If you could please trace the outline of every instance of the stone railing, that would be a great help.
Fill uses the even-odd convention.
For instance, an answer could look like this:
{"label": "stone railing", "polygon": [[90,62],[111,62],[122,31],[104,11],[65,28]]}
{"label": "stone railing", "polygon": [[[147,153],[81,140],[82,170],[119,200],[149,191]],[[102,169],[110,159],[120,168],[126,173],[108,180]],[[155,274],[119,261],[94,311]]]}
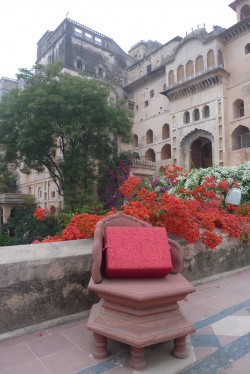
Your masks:
{"label": "stone railing", "polygon": [[149,160],[141,159],[133,159],[132,161],[132,165],[135,166],[140,166],[155,167],[155,162]]}
{"label": "stone railing", "polygon": [[4,193],[0,194],[0,204],[7,203],[22,203],[25,198],[29,198],[34,197],[33,195],[18,193]]}
{"label": "stone railing", "polygon": [[[91,253],[92,249],[92,239],[84,240],[13,246],[9,247],[0,247],[0,338],[18,329],[26,328],[49,321],[57,321],[72,316],[76,316],[84,312],[88,313],[89,309],[97,300],[96,296],[88,290],[92,259]],[[238,269],[250,265],[250,245],[242,245],[237,239],[225,239],[217,250],[206,250],[202,244],[189,245],[184,241],[177,239],[184,249],[184,267],[182,273],[189,281],[200,283],[202,279]]]}

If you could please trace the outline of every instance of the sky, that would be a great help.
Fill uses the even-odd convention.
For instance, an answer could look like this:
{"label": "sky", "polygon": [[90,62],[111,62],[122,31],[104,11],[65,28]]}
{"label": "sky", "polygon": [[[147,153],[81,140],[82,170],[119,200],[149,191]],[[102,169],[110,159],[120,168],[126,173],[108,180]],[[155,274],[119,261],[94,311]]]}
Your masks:
{"label": "sky", "polygon": [[40,1],[32,0],[2,0],[0,10],[0,49],[1,53],[0,62],[0,77],[15,78],[20,68],[32,68],[36,61],[36,53],[37,43],[47,30],[53,31],[67,17],[102,34],[112,38],[126,53],[135,44],[141,40],[155,40],[163,44],[177,36],[183,37],[194,29],[205,26],[208,32],[212,31],[213,26],[217,25],[227,28],[236,23],[236,13],[228,6],[234,0],[156,0],[152,1],[140,0],[87,0],[44,0]]}

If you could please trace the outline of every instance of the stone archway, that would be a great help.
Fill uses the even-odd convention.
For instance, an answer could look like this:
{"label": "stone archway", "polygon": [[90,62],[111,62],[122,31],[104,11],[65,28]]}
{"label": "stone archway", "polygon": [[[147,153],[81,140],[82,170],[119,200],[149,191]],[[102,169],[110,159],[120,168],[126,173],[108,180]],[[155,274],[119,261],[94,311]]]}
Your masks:
{"label": "stone archway", "polygon": [[190,152],[190,157],[191,167],[198,168],[204,168],[211,167],[212,165],[212,142],[208,139],[204,137],[200,137],[194,141],[191,145]]}
{"label": "stone archway", "polygon": [[199,129],[195,129],[195,130],[186,135],[182,140],[180,144],[180,165],[185,169],[183,170],[189,171],[193,168],[206,168],[214,165],[213,157],[213,153],[214,137],[210,132],[203,130]]}

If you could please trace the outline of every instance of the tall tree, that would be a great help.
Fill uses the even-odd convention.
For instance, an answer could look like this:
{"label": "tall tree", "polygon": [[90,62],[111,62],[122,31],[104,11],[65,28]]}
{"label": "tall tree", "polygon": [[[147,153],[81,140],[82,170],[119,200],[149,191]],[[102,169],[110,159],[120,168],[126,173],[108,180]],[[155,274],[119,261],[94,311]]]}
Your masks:
{"label": "tall tree", "polygon": [[0,139],[4,147],[5,161],[16,165],[19,169],[31,169],[39,171],[47,168],[59,191],[64,197],[65,205],[72,208],[82,200],[92,182],[96,179],[99,164],[107,161],[115,150],[114,138],[124,143],[128,143],[131,137],[130,112],[124,106],[121,101],[112,106],[108,104],[108,97],[112,88],[110,85],[102,83],[86,76],[75,76],[64,73],[60,64],[52,64],[47,66],[37,65],[32,69],[20,69],[19,79],[24,81],[24,89],[15,89],[5,96],[0,104]]}
{"label": "tall tree", "polygon": [[16,171],[14,165],[5,163],[1,147],[0,148],[0,193],[12,192],[16,192],[17,190],[16,181],[17,183],[18,176]]}

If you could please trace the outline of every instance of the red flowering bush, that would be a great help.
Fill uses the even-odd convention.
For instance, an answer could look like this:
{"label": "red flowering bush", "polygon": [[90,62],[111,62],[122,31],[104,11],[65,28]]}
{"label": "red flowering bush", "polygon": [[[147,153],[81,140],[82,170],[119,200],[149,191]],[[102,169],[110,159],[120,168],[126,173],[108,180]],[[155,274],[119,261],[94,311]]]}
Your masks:
{"label": "red flowering bush", "polygon": [[173,184],[177,183],[179,178],[182,177],[186,176],[187,175],[183,172],[183,168],[174,164],[169,164],[165,166],[163,166],[165,176],[169,179],[172,184]]}
{"label": "red flowering bush", "polygon": [[34,219],[35,217],[37,221],[44,221],[47,215],[48,211],[45,209],[41,208],[37,208],[34,212],[33,215]]}
{"label": "red flowering bush", "polygon": [[[93,237],[94,232],[96,224],[99,220],[108,216],[114,214],[114,211],[110,211],[104,216],[100,216],[93,214],[89,214],[85,213],[79,214],[78,213],[73,216],[67,226],[63,230],[61,235],[49,236],[45,238],[41,241],[42,243],[63,241],[74,240],[84,239]],[[39,241],[34,241],[33,244],[39,243]]]}
{"label": "red flowering bush", "polygon": [[[127,201],[123,207],[123,211],[128,214],[144,220],[154,225],[166,227],[167,231],[185,239],[189,243],[195,243],[199,240],[209,248],[215,248],[221,243],[224,233],[235,238],[239,238],[244,242],[250,242],[250,204],[246,204],[245,208],[230,210],[231,207],[226,207],[224,203],[224,195],[228,192],[230,185],[228,181],[222,181],[216,182],[214,178],[210,177],[205,178],[202,185],[197,185],[191,189],[180,188],[177,192],[177,196],[167,192],[162,195],[160,200],[156,199],[157,195],[145,189],[143,183],[133,177],[128,179],[120,189]],[[178,177],[178,173],[182,169],[168,168],[167,173],[171,170],[171,175],[173,185]],[[232,185],[237,186],[236,182]]]}
{"label": "red flowering bush", "polygon": [[[168,232],[183,238],[189,243],[195,243],[200,240],[208,248],[214,249],[221,243],[224,234],[234,238],[238,238],[245,243],[250,243],[250,204],[246,203],[238,207],[230,206],[225,206],[225,195],[232,186],[237,187],[237,182],[224,180],[216,181],[214,177],[205,177],[201,184],[194,185],[189,188],[181,187],[171,189],[167,188],[160,194],[154,191],[154,184],[148,188],[146,183],[135,177],[129,177],[122,185],[119,189],[124,198],[125,203],[122,208],[124,213],[141,219],[155,226],[160,226],[165,227]],[[105,216],[84,213],[82,214],[75,214],[60,235],[45,238],[42,242],[55,241],[84,239],[93,237],[94,230],[97,222]],[[175,165],[168,165],[165,169],[168,187],[171,182],[171,185],[178,186],[178,180],[180,176],[184,176],[183,170]],[[39,220],[44,219],[44,212],[39,207],[33,215]],[[111,215],[115,211],[111,211],[105,215]]]}

